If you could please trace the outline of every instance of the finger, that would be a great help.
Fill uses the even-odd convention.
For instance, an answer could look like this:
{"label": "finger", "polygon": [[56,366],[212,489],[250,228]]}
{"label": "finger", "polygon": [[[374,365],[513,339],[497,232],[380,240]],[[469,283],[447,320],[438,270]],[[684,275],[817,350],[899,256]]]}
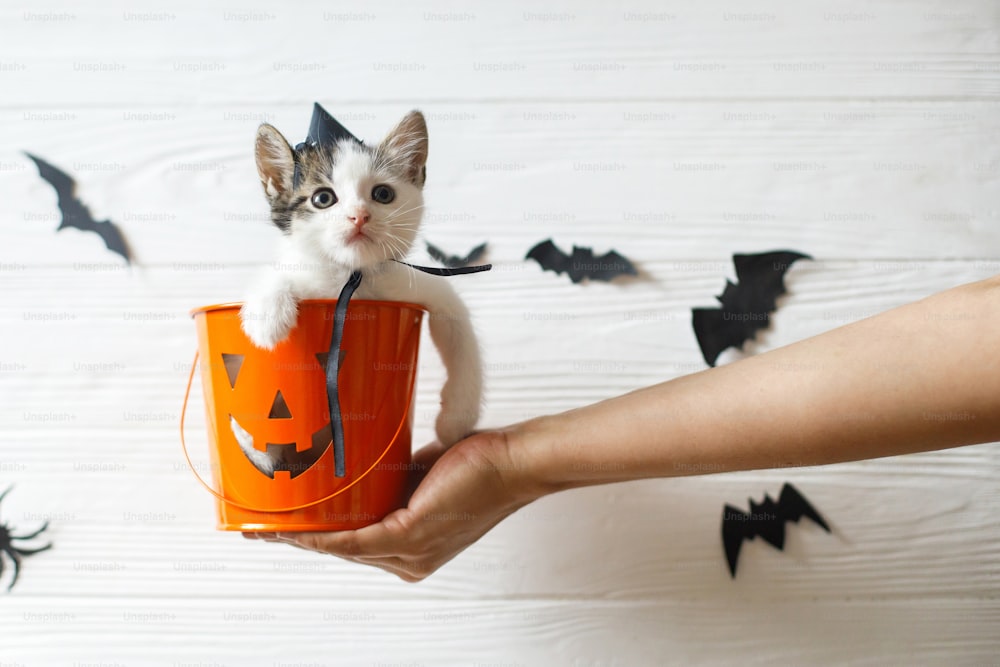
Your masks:
{"label": "finger", "polygon": [[243,532],[242,534],[244,538],[249,539],[257,539],[269,541],[276,541],[276,533],[272,532]]}
{"label": "finger", "polygon": [[447,450],[440,442],[434,441],[423,447],[413,454],[412,461],[416,466],[426,470],[432,466]]}
{"label": "finger", "polygon": [[414,575],[407,566],[403,559],[397,556],[350,556],[338,554],[327,550],[316,549],[303,543],[298,538],[299,534],[287,534],[279,534],[269,541],[279,541],[294,547],[341,557],[348,561],[381,569],[406,581],[412,583],[423,579]]}
{"label": "finger", "polygon": [[294,544],[303,548],[348,558],[357,557],[384,557],[401,555],[404,544],[405,536],[399,533],[398,528],[394,530],[388,526],[399,526],[398,519],[394,519],[393,513],[378,523],[354,530],[327,532],[299,532],[293,533],[283,532],[277,534],[277,540]]}
{"label": "finger", "polygon": [[436,461],[448,450],[436,441],[423,447],[413,454],[410,472],[407,483],[407,499],[411,496],[420,484]]}
{"label": "finger", "polygon": [[359,563],[375,567],[395,575],[401,579],[409,583],[414,583],[422,580],[426,575],[422,576],[415,574],[411,564],[397,557],[373,558],[356,557],[349,560]]}

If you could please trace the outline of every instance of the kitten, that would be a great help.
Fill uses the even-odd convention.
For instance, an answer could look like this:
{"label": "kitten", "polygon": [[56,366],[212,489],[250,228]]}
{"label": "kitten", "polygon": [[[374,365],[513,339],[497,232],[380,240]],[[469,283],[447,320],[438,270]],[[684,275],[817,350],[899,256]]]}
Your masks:
{"label": "kitten", "polygon": [[429,331],[448,374],[441,393],[441,409],[435,424],[436,436],[447,447],[470,434],[479,418],[483,383],[479,348],[466,307],[445,278],[428,275],[391,260],[405,258],[414,243],[422,215],[428,144],[427,126],[420,111],[412,111],[375,147],[346,138],[330,146],[319,144],[299,146],[297,156],[283,136],[269,124],[260,125],[256,140],[256,163],[274,224],[282,231],[277,262],[266,268],[247,296],[240,312],[243,330],[256,345],[269,350],[286,337],[296,321],[298,300],[336,298],[354,270],[361,270],[364,278],[354,297],[362,299],[391,300],[419,303],[429,311]]}

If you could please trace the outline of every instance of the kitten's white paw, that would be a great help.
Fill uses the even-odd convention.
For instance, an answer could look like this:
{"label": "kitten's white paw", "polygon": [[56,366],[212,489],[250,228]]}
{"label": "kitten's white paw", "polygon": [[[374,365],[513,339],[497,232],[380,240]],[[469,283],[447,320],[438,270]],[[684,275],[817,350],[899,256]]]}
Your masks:
{"label": "kitten's white paw", "polygon": [[286,338],[296,321],[297,314],[295,300],[288,294],[275,294],[268,298],[250,300],[245,303],[240,311],[242,329],[251,341],[258,347],[265,349],[272,349],[280,342]]}
{"label": "kitten's white paw", "polygon": [[444,447],[449,447],[471,434],[479,420],[480,412],[479,396],[464,395],[450,395],[454,392],[442,391],[443,398],[440,412],[436,420],[435,429],[438,439]]}

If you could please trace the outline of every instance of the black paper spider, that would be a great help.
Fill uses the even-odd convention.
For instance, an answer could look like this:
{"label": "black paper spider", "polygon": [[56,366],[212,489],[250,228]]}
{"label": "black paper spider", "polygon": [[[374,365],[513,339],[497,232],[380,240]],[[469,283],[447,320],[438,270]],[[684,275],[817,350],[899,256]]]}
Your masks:
{"label": "black paper spider", "polygon": [[[2,576],[4,569],[2,554],[6,554],[14,563],[14,576],[7,590],[11,591],[18,579],[21,561],[21,557],[32,555],[46,550],[52,547],[51,543],[37,549],[25,549],[15,546],[14,542],[20,540],[26,540],[34,538],[46,530],[48,526],[47,520],[41,528],[30,534],[21,536],[13,535],[10,531],[6,523],[0,523],[0,571],[0,576]],[[13,487],[12,485],[0,495],[0,504]]]}

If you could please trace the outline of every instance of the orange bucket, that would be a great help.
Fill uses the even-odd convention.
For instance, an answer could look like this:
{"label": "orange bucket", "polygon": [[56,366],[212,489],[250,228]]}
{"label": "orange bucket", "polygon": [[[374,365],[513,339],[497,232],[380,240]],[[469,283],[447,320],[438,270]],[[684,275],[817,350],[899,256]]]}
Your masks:
{"label": "orange bucket", "polygon": [[184,411],[196,368],[200,368],[205,400],[213,486],[199,476],[184,445],[184,413],[180,425],[184,454],[199,480],[217,498],[218,530],[263,531],[319,531],[353,529],[374,523],[404,504],[411,459],[411,441],[418,349],[423,308],[411,303],[351,300],[344,323],[338,386],[344,441],[345,476],[336,477],[324,367],[334,323],[335,300],[308,300],[300,303],[298,321],[287,338],[270,351],[255,347],[242,330],[238,303],[207,306],[191,311],[197,328],[198,348],[185,395]]}

